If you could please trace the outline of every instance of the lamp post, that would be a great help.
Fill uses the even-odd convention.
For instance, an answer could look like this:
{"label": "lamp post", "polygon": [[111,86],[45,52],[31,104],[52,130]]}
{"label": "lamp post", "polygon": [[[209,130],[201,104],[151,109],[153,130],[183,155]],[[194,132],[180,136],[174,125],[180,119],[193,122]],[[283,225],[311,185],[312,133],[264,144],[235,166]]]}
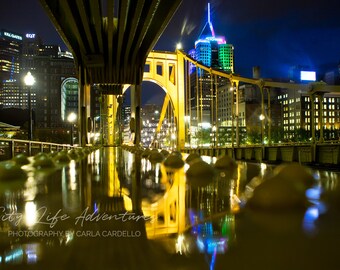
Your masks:
{"label": "lamp post", "polygon": [[27,99],[29,114],[28,132],[28,140],[32,140],[33,139],[32,122],[32,116],[31,99],[31,89],[35,82],[35,78],[32,76],[31,72],[27,72],[27,73],[24,78],[25,85],[27,86],[28,90],[28,99]]}
{"label": "lamp post", "polygon": [[261,144],[264,144],[264,125],[265,115],[261,113],[259,117],[259,119],[261,122]]}
{"label": "lamp post", "polygon": [[71,140],[70,143],[72,147],[74,142],[73,134],[74,136],[74,123],[77,117],[77,115],[73,112],[71,112],[68,116],[67,120],[71,123],[71,137],[70,135]]}

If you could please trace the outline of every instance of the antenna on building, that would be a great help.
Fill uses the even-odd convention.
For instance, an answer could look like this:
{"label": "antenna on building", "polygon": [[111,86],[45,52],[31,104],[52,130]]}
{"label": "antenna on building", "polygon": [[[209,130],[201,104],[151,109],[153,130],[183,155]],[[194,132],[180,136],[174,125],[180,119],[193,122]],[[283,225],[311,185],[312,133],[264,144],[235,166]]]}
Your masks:
{"label": "antenna on building", "polygon": [[212,35],[212,37],[215,37],[215,33],[214,30],[210,17],[210,3],[208,3],[208,22]]}
{"label": "antenna on building", "polygon": [[214,36],[215,38],[215,34],[214,30],[211,20],[210,7],[210,3],[208,3],[208,19],[203,28],[199,36],[199,38],[200,38],[203,32],[207,25],[209,25],[210,30],[213,38]]}

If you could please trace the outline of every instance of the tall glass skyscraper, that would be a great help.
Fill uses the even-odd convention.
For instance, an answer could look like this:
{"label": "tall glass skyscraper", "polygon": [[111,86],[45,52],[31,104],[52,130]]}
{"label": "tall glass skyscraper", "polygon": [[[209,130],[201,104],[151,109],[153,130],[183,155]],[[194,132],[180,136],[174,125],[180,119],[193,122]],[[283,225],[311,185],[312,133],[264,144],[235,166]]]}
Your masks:
{"label": "tall glass skyscraper", "polygon": [[[190,102],[189,106],[191,107],[191,123],[196,126],[198,130],[203,129],[207,127],[212,128],[218,120],[217,117],[217,110],[215,101],[216,97],[216,87],[227,82],[212,75],[192,65],[190,67],[191,79]],[[234,73],[234,48],[232,44],[228,44],[225,37],[215,35],[214,28],[210,16],[210,4],[208,4],[208,12],[207,21],[195,43],[195,48],[189,51],[189,55],[198,62],[208,67],[221,70],[230,73]]]}
{"label": "tall glass skyscraper", "polygon": [[[198,39],[195,43],[195,48],[188,53],[196,60],[209,67],[211,67],[229,72],[234,72],[234,48],[232,44],[228,44],[224,36],[216,36],[210,16],[210,4],[208,4],[208,19]],[[209,27],[210,33],[206,35],[201,34],[205,31],[208,25]]]}
{"label": "tall glass skyscraper", "polygon": [[5,80],[12,80],[16,78],[19,73],[20,69],[20,59],[22,43],[23,39],[22,35],[17,34],[6,30],[1,30],[0,33],[0,78],[1,82]]}
{"label": "tall glass skyscraper", "polygon": [[23,36],[6,30],[1,30],[0,33],[0,108],[5,108],[9,103],[11,107],[17,106],[20,107],[23,105],[18,100],[22,98],[21,96],[19,75],[20,71],[20,60]]}

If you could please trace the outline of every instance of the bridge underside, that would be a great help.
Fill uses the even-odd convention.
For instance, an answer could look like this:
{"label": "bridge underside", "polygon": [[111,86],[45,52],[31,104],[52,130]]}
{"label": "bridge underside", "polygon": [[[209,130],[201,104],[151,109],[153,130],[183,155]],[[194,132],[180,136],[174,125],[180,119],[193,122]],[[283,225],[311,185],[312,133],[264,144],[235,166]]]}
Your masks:
{"label": "bridge underside", "polygon": [[66,0],[62,1],[54,0],[39,0],[55,27],[74,57],[78,73],[79,85],[78,111],[79,143],[83,146],[87,141],[87,118],[90,114],[90,85],[97,84],[103,89],[103,94],[120,95],[124,84],[137,86],[132,94],[136,103],[132,110],[136,120],[135,127],[137,139],[136,144],[140,142],[140,86],[142,81],[145,62],[147,57],[179,6],[183,0],[138,0],[134,1],[118,0]]}
{"label": "bridge underside", "polygon": [[167,25],[180,4],[182,0],[154,0],[146,1],[140,0],[136,1],[116,0],[103,1],[99,0],[79,0],[73,1],[39,0],[62,38],[75,57],[76,63],[84,68],[86,73],[87,83],[91,84],[95,83],[102,84],[140,84],[142,79],[144,63],[148,54],[155,44]]}

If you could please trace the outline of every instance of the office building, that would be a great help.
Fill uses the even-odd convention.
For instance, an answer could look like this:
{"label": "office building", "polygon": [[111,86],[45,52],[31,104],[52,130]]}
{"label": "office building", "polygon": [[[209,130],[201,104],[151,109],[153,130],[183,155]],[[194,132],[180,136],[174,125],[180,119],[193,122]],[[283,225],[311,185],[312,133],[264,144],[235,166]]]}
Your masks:
{"label": "office building", "polygon": [[[217,123],[217,110],[215,101],[216,97],[217,87],[230,84],[227,80],[219,77],[211,76],[211,74],[193,66],[190,66],[190,79],[191,83],[190,96],[190,100],[187,106],[190,106],[191,116],[191,125],[197,130],[204,128],[210,128]],[[208,3],[208,18],[199,38],[195,43],[195,48],[190,51],[189,54],[192,58],[206,66],[232,73],[234,72],[234,45],[228,44],[224,36],[216,36],[210,16],[210,6]],[[208,33],[203,32],[208,29]],[[192,132],[195,133],[194,129]]]}
{"label": "office building", "polygon": [[20,99],[22,99],[22,94],[20,91],[21,86],[20,77],[20,64],[21,52],[22,48],[23,36],[19,34],[6,30],[1,30],[0,33],[0,108],[6,108],[14,106],[20,108],[22,107],[22,103]]}

